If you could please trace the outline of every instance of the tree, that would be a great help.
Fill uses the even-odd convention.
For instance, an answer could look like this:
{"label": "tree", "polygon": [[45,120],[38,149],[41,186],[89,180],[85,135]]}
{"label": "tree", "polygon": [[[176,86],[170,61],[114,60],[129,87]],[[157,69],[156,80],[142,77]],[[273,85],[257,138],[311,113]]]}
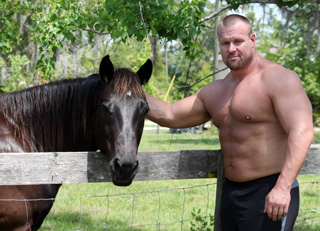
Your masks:
{"label": "tree", "polygon": [[[267,58],[284,66],[289,69],[294,70],[300,77],[307,94],[313,106],[314,111],[320,111],[320,54],[319,50],[320,46],[320,12],[319,5],[311,4],[306,4],[302,7],[300,6],[296,6],[292,8],[284,7],[281,9],[282,15],[285,20],[279,20],[273,17],[270,17],[268,23],[273,29],[271,33],[261,39],[259,48],[265,54]],[[271,11],[268,15],[272,15]]]}
{"label": "tree", "polygon": [[[2,79],[9,74],[13,76],[15,71],[17,77],[6,80],[2,85],[13,86],[12,82],[18,82],[22,79],[27,79],[29,83],[37,83],[49,80],[88,74],[95,70],[97,61],[107,52],[112,52],[118,58],[116,50],[126,50],[126,55],[133,57],[128,61],[141,60],[147,57],[148,49],[152,50],[152,58],[155,62],[155,74],[153,83],[159,87],[150,87],[158,90],[158,94],[162,94],[168,83],[165,79],[163,62],[161,60],[161,44],[167,42],[174,45],[175,49],[169,49],[169,60],[173,65],[169,69],[169,76],[177,75],[175,97],[182,97],[194,92],[197,89],[181,88],[182,85],[188,87],[199,81],[205,76],[210,76],[214,69],[212,65],[212,40],[216,39],[213,30],[215,17],[229,9],[235,9],[241,6],[249,7],[248,3],[275,3],[280,7],[287,6],[299,10],[307,8],[307,2],[320,3],[320,0],[294,0],[290,1],[258,0],[254,1],[246,0],[227,0],[219,10],[215,10],[214,5],[211,1],[202,0],[96,0],[92,1],[84,0],[51,0],[41,1],[13,0],[1,2],[0,46],[1,50],[0,66]],[[319,30],[312,30],[316,27],[308,27],[298,35],[291,27],[296,23],[301,26],[310,25],[310,20],[316,23],[316,18],[305,17],[304,21],[294,20],[288,16],[293,14],[286,10],[288,21],[287,25],[275,20],[270,23],[279,28],[274,31],[287,30],[278,43],[271,45],[287,44],[284,48],[279,49],[287,67],[300,67],[305,71],[306,64],[295,64],[294,57],[298,56],[304,58],[302,49],[294,49],[295,45],[290,42],[289,38],[302,38],[307,31],[318,31],[318,41],[320,41]],[[298,47],[306,46],[309,55],[320,50],[319,42],[315,45],[316,37],[309,44],[300,42]],[[319,72],[313,62],[309,62],[314,77],[303,78],[304,84],[310,86],[309,82],[316,78]],[[136,43],[143,51],[140,58],[124,48],[128,45],[133,51]],[[254,22],[256,29],[263,30],[264,23],[256,20],[254,13],[249,13],[249,17]],[[275,53],[265,50],[268,57],[279,62],[279,52]],[[275,43],[277,35],[266,33],[267,39],[271,38]],[[314,89],[307,94],[311,97],[318,98],[317,93]],[[302,73],[301,76],[310,76],[310,73]],[[31,78],[26,78],[26,73],[31,73]],[[177,68],[182,57],[184,57],[180,67]],[[319,60],[317,55],[311,60]],[[124,65],[119,58],[119,65]],[[38,69],[33,69],[36,62]],[[14,90],[10,86],[7,91]],[[289,56],[291,51],[295,56]],[[291,48],[290,53],[285,50]],[[67,53],[76,54],[71,56]]]}
{"label": "tree", "polygon": [[[10,1],[1,1],[0,4],[0,72],[2,77],[1,82],[2,85],[7,85],[6,91],[11,91],[19,88],[19,83],[31,68],[32,70],[36,64],[35,48],[32,44],[32,35],[33,31],[31,27],[30,13],[32,10],[33,3],[26,0],[14,0]],[[12,83],[10,85],[6,84],[8,82]],[[10,75],[12,78],[8,79]],[[31,79],[25,79],[28,81]]]}

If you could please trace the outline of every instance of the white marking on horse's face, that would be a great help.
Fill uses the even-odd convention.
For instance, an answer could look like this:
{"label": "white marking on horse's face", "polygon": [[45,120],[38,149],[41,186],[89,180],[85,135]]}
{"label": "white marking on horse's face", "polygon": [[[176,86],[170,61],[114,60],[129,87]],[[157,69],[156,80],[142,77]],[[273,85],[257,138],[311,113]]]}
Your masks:
{"label": "white marking on horse's face", "polygon": [[136,111],[138,107],[138,101],[131,98],[133,92],[129,91],[125,94],[128,96],[127,99],[123,99],[119,101],[118,101],[117,105],[119,109],[119,115],[117,115],[121,118],[122,124],[121,131],[119,135],[122,137],[122,142],[124,142],[124,146],[129,150],[129,147],[131,147],[135,136],[135,132],[132,126],[137,122],[135,121],[134,120],[134,116]]}

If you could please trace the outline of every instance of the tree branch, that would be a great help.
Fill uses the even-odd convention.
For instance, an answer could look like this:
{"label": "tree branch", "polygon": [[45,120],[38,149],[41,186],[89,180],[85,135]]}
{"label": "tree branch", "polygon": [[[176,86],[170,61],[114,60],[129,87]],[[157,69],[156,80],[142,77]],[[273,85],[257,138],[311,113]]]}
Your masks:
{"label": "tree branch", "polygon": [[228,67],[226,67],[213,73],[195,82],[194,84],[186,86],[181,86],[177,88],[176,88],[170,92],[172,93],[177,90],[187,88],[191,88],[197,84],[208,78],[217,74],[223,71],[228,69]]}
{"label": "tree branch", "polygon": [[208,16],[205,17],[200,20],[199,23],[203,23],[215,17],[220,14],[224,11],[230,8],[231,8],[231,4],[229,4],[223,7],[217,11]]}
{"label": "tree branch", "polygon": [[[227,5],[223,7],[217,11],[208,16],[205,17],[200,20],[199,19],[199,23],[203,23],[215,17],[220,14],[224,11],[232,7],[231,4],[227,4]],[[250,4],[254,3],[267,4],[276,4],[279,2],[276,0],[251,0],[251,2],[241,3],[239,3],[239,5]],[[320,0],[310,0],[306,3],[313,3],[320,4]],[[307,2],[302,2],[302,1],[300,2],[305,3]]]}
{"label": "tree branch", "polygon": [[99,32],[89,29],[83,29],[81,30],[89,32],[99,35],[110,35],[113,34],[109,32],[103,33]]}

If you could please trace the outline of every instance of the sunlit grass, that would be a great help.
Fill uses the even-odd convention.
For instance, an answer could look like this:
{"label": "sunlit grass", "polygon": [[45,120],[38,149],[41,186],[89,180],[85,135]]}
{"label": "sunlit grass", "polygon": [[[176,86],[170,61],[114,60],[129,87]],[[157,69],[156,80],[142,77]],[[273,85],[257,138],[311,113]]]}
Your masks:
{"label": "sunlit grass", "polygon": [[197,133],[170,134],[169,129],[160,129],[158,134],[157,129],[154,125],[152,130],[145,130],[142,137],[141,142],[139,146],[139,151],[157,151],[180,150],[216,150],[220,149],[220,144],[217,130],[213,128],[208,130],[203,130],[201,134]]}
{"label": "sunlit grass", "polygon": [[[117,187],[110,183],[79,184],[63,185],[58,195],[54,208],[46,220],[41,230],[64,230],[111,229],[113,228],[126,227],[119,230],[157,230],[161,227],[161,230],[190,230],[191,213],[194,208],[203,210],[201,215],[214,214],[214,211],[216,183],[216,179],[199,179],[195,180],[178,180],[164,181],[134,182],[130,187]],[[198,187],[193,187],[196,185],[202,185]]]}
{"label": "sunlit grass", "polygon": [[319,185],[320,179],[320,175],[300,175],[298,178],[300,186],[300,208],[298,217],[295,226],[295,230],[312,231],[316,231],[320,230],[320,190]]}

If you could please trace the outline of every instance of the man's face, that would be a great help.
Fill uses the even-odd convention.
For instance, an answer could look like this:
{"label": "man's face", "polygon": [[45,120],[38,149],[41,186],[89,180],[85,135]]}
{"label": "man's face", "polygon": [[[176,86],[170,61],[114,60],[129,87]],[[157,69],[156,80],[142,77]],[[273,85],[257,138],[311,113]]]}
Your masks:
{"label": "man's face", "polygon": [[255,34],[248,35],[248,28],[246,24],[238,21],[235,25],[224,27],[226,26],[220,26],[218,33],[219,43],[221,51],[223,61],[226,65],[228,67],[232,70],[238,70],[247,66],[251,61],[253,57],[253,53],[255,41]]}

